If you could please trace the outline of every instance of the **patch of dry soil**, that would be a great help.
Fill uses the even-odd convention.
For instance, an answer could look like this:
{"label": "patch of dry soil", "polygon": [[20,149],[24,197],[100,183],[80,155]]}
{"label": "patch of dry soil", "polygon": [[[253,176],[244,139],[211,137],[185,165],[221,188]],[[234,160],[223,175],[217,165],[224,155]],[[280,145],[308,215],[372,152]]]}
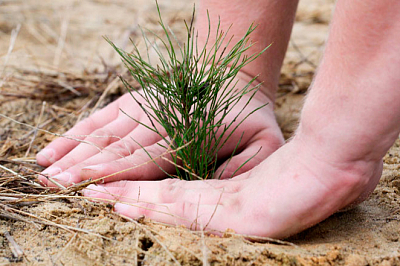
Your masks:
{"label": "patch of dry soil", "polygon": [[[251,242],[229,231],[222,237],[206,236],[199,232],[193,232],[185,228],[165,226],[148,220],[130,221],[113,214],[110,207],[71,197],[20,206],[20,210],[32,216],[22,220],[0,217],[0,265],[167,265],[172,264],[201,265],[206,261],[214,265],[400,265],[400,143],[398,140],[385,157],[383,176],[378,187],[368,200],[352,210],[335,214],[323,222],[287,240],[293,244],[269,242],[260,239]],[[34,126],[46,122],[42,127],[49,131],[62,133],[88,114],[106,87],[121,70],[113,65],[118,62],[116,55],[101,37],[107,35],[121,46],[129,47],[128,37],[138,38],[137,23],[156,30],[155,8],[153,1],[135,0],[115,0],[111,1],[95,0],[77,1],[45,0],[2,0],[0,7],[0,74],[3,69],[12,31],[19,23],[21,27],[6,68],[1,78],[4,82],[1,88],[0,113]],[[319,59],[328,28],[333,2],[324,0],[303,0],[300,5],[288,53],[284,64],[277,106],[277,116],[286,138],[290,137],[296,127],[305,92],[309,85]],[[5,119],[0,119],[0,154],[1,164],[23,175],[31,174],[32,170],[41,171],[35,164],[17,164],[3,159],[22,158],[30,148],[27,158],[31,158],[54,137],[39,131],[31,145],[33,130]],[[178,22],[183,18],[189,19],[192,6],[190,2],[179,0],[160,1],[163,14],[168,24],[173,24],[179,37],[183,30]],[[102,105],[114,99],[123,93],[123,88],[116,86],[108,95]],[[12,255],[16,246],[22,248],[23,256]],[[65,84],[73,86],[79,90],[79,95],[68,90]],[[18,72],[15,67],[29,69],[29,73]],[[9,172],[1,170],[1,177],[11,176]],[[16,243],[11,243],[7,232]],[[43,108],[42,100],[48,101]],[[45,70],[47,74],[39,74]]]}

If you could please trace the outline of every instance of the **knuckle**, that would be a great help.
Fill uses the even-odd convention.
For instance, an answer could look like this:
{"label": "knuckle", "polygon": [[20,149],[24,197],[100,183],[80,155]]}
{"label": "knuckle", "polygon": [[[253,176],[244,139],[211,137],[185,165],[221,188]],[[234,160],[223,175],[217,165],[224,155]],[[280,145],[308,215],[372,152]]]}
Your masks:
{"label": "knuckle", "polygon": [[228,188],[228,191],[231,193],[236,193],[240,192],[243,188],[243,186],[242,182],[232,182]]}
{"label": "knuckle", "polygon": [[128,200],[128,196],[127,198],[128,193],[127,189],[123,188],[118,188],[114,190],[113,193],[108,193],[109,195],[113,197],[116,202],[126,203]]}
{"label": "knuckle", "polygon": [[77,164],[78,163],[74,157],[72,156],[66,155],[68,156],[64,156],[58,163],[54,164],[54,166],[57,166],[64,170],[68,168]]}
{"label": "knuckle", "polygon": [[121,141],[117,141],[109,145],[106,150],[109,152],[116,154],[118,154],[124,156],[130,155],[134,152],[136,147],[129,141],[127,141],[123,139],[119,140]]}
{"label": "knuckle", "polygon": [[241,214],[244,208],[244,204],[246,203],[246,199],[242,196],[239,194],[228,194],[230,195],[226,195],[222,201],[218,204],[223,205],[230,210],[230,212],[239,214],[240,212]]}
{"label": "knuckle", "polygon": [[148,147],[144,148],[142,148],[135,150],[133,154],[136,156],[144,158],[149,158],[148,154],[146,154],[150,151],[148,151]]}
{"label": "knuckle", "polygon": [[141,216],[150,217],[150,216],[154,210],[153,206],[155,205],[151,203],[142,203],[137,207],[138,209],[138,215]]}
{"label": "knuckle", "polygon": [[[162,146],[161,148],[158,144],[154,144],[152,145],[151,145],[145,148],[148,153],[152,155],[158,155],[162,154],[165,150]],[[144,152],[143,149],[139,149],[143,151],[141,152]]]}
{"label": "knuckle", "polygon": [[155,144],[143,148],[137,149],[134,151],[133,155],[148,161],[150,159],[149,156],[149,155],[154,159],[163,153],[163,148],[158,146],[159,145]]}
{"label": "knuckle", "polygon": [[99,137],[97,136],[101,137],[105,137],[103,136],[109,137],[114,135],[112,130],[106,128],[103,128],[95,130],[91,135],[90,133],[90,136]]}
{"label": "knuckle", "polygon": [[192,203],[191,203],[184,201],[180,201],[182,202],[178,202],[175,204],[176,210],[177,215],[183,217],[190,218],[188,219],[193,218],[192,213],[193,209],[195,209]]}
{"label": "knuckle", "polygon": [[216,188],[227,193],[237,193],[244,189],[244,185],[242,181],[236,181],[230,180],[226,182],[230,182],[228,184],[225,182],[220,182],[214,187]]}
{"label": "knuckle", "polygon": [[103,128],[96,130],[92,133],[84,140],[89,141],[96,143],[100,143],[106,146],[107,146],[112,143],[119,139],[114,133],[111,129]]}

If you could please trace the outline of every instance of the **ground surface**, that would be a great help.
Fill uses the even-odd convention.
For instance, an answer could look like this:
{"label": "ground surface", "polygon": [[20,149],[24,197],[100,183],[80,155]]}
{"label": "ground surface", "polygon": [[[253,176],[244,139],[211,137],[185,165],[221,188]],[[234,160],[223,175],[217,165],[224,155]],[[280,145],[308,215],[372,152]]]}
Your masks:
{"label": "ground surface", "polygon": [[[267,242],[264,238],[251,242],[229,231],[221,238],[192,232],[184,228],[169,227],[148,221],[128,221],[112,213],[109,207],[64,195],[43,198],[31,195],[40,194],[43,190],[26,185],[19,175],[29,178],[42,169],[33,162],[35,153],[55,136],[0,117],[0,165],[6,169],[0,169],[0,265],[16,264],[23,265],[167,265],[171,264],[198,265],[209,263],[215,265],[400,265],[400,141],[396,143],[385,157],[384,172],[380,183],[369,199],[354,209],[334,215],[318,225],[286,240],[291,243]],[[101,36],[107,35],[120,46],[129,47],[128,38],[139,39],[137,23],[157,31],[154,1],[134,0],[89,0],[81,1],[41,0],[2,0],[0,6],[0,113],[26,124],[53,132],[62,133],[91,112],[94,107],[100,107],[118,97],[123,91],[122,86],[113,86],[104,99],[96,105],[101,94],[122,69],[117,66],[118,58]],[[286,138],[290,137],[295,129],[305,92],[309,85],[323,48],[334,1],[320,0],[303,0],[300,5],[289,49],[283,70],[276,111]],[[162,0],[161,6],[166,22],[173,26],[178,36],[182,36],[181,20],[190,18],[191,2],[179,0]],[[12,31],[22,25],[15,39],[12,52],[8,53]],[[27,200],[15,202],[18,197]]]}

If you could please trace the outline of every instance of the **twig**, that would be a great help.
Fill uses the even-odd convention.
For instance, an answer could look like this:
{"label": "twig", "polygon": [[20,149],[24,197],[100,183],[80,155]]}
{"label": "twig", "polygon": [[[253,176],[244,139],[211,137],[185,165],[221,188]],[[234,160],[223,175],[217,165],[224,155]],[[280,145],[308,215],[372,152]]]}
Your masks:
{"label": "twig", "polygon": [[207,230],[206,229],[214,216],[220,203],[222,196],[224,192],[224,187],[221,192],[220,196],[213,212],[209,220],[203,230]]}
{"label": "twig", "polygon": [[0,164],[0,168],[8,172],[9,172],[17,177],[29,182],[31,184],[37,187],[42,187],[41,185],[33,181],[28,179],[12,170],[8,168],[3,165]]}
{"label": "twig", "polygon": [[296,248],[300,248],[299,246],[295,244],[290,242],[272,238],[259,236],[249,235],[244,234],[230,233],[231,235],[240,236],[245,238],[251,241],[260,242],[267,242],[274,243],[278,244],[291,246]]}
{"label": "twig", "polygon": [[71,86],[61,81],[57,81],[57,84],[66,89],[70,91],[77,96],[81,96],[82,94]]}
{"label": "twig", "polygon": [[199,213],[200,204],[201,198],[201,194],[199,194],[199,198],[197,206],[196,216],[195,223],[195,230],[197,230],[198,219]]}
{"label": "twig", "polygon": [[24,211],[9,207],[5,205],[0,203],[0,207],[2,207],[7,210],[11,210],[12,212],[16,212],[20,214],[22,214],[29,217],[37,219],[37,221],[36,222],[57,227],[62,229],[71,233],[78,232],[82,232],[88,234],[97,236],[102,238],[106,240],[113,241],[113,239],[106,237],[96,233],[91,232],[90,230],[86,230],[81,228],[65,225],[58,224],[54,222],[48,220],[37,216],[35,215]]}
{"label": "twig", "polygon": [[[56,119],[53,117],[49,119],[43,123],[37,126],[37,128],[32,130],[28,132],[19,139],[23,139],[28,137],[32,134],[38,131],[36,130],[42,128],[45,126],[53,122]],[[61,114],[57,117],[60,118],[64,116],[65,115]]]}
{"label": "twig", "polygon": [[318,67],[311,61],[308,58],[312,53],[310,55],[306,56],[302,53],[300,49],[294,41],[292,38],[291,41],[293,47],[299,54],[301,58],[301,61],[295,64],[297,65],[294,66],[297,66],[303,63],[304,62],[308,64],[315,69]]}
{"label": "twig", "polygon": [[37,229],[41,229],[40,228],[35,222],[31,221],[20,215],[17,215],[12,213],[2,212],[1,214],[0,212],[0,217],[1,217],[12,220],[16,221],[20,221],[25,222],[25,223],[34,225]]}
{"label": "twig", "polygon": [[20,122],[12,118],[0,113],[0,117],[6,118],[7,119],[13,122],[33,129],[36,130],[49,134],[59,137],[63,137],[69,139],[82,143],[85,143],[91,145],[95,147],[100,151],[102,151],[102,147],[100,147],[94,143],[84,140],[77,139],[72,137],[72,136],[79,137],[89,137],[87,136],[94,137],[99,137],[97,138],[106,137],[113,137],[121,139],[119,136],[102,136],[82,135],[67,135],[50,132],[50,131],[38,128],[28,124]]}
{"label": "twig", "polygon": [[9,243],[10,250],[12,251],[13,255],[17,260],[18,261],[22,261],[24,253],[23,252],[21,248],[16,242],[13,237],[12,237],[8,231],[5,231],[4,234],[7,239]]}
{"label": "twig", "polygon": [[10,169],[0,164],[0,168],[1,168],[6,171],[9,172],[14,175],[24,180],[29,180],[27,179],[21,175]]}

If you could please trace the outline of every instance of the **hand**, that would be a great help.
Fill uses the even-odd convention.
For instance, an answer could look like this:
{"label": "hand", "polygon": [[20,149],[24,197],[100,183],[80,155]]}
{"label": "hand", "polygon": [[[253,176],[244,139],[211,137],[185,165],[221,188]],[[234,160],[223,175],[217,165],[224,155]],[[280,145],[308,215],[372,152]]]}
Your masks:
{"label": "hand", "polygon": [[294,139],[251,170],[231,179],[221,180],[187,181],[175,179],[166,179],[162,181],[123,181],[113,182],[102,185],[90,185],[84,191],[85,196],[115,204],[114,211],[131,218],[146,217],[161,222],[176,225],[183,225],[194,230],[206,230],[218,234],[229,228],[241,234],[281,238],[286,237],[301,231],[323,220],[335,212],[353,203],[362,201],[375,187],[380,177],[382,170],[382,162],[376,162],[365,164],[361,164],[362,168],[355,168],[353,161],[338,164],[326,162],[315,156],[306,145]]}
{"label": "hand", "polygon": [[[63,185],[67,186],[90,178],[95,179],[108,175],[115,174],[105,179],[105,182],[120,180],[153,180],[165,178],[165,174],[153,163],[149,163],[122,173],[116,174],[117,172],[143,164],[149,161],[149,157],[137,143],[139,143],[155,158],[166,151],[156,143],[162,141],[160,136],[134,121],[125,114],[120,111],[120,109],[142,123],[152,126],[149,119],[130,95],[126,94],[116,101],[79,123],[64,135],[81,141],[72,140],[68,138],[59,138],[51,143],[37,155],[37,161],[40,165],[49,166],[42,174],[50,176]],[[236,145],[242,133],[245,132],[238,150],[242,152],[234,156],[223,173],[222,178],[230,177],[235,170],[245,161],[256,153],[261,148],[260,152],[241,169],[235,174],[240,174],[252,168],[282,145],[284,141],[273,112],[273,106],[270,104],[248,117],[232,136],[218,154],[219,158],[229,157]],[[271,102],[262,92],[258,92],[237,121],[247,113],[267,102]],[[245,95],[241,101],[226,118],[227,122],[231,121],[248,100],[249,95]],[[168,172],[174,172],[174,166],[162,159],[156,161]],[[248,77],[244,75],[239,75],[238,87],[245,86]],[[45,177],[40,175],[40,181],[49,186],[56,186]],[[217,177],[224,167],[223,163],[216,173]],[[165,131],[160,126],[156,125],[165,137]]]}

